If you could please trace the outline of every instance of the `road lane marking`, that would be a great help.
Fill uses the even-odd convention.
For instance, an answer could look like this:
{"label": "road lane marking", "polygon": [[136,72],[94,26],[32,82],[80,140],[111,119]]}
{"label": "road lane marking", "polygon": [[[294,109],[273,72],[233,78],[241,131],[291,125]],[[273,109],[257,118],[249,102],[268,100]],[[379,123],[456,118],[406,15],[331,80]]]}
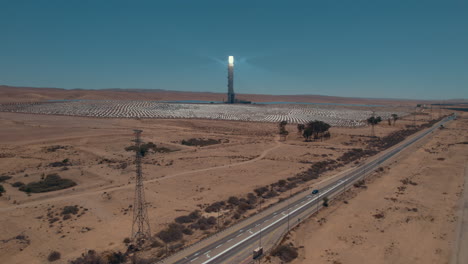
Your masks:
{"label": "road lane marking", "polygon": [[230,239],[226,242],[229,242],[233,240],[234,239]]}
{"label": "road lane marking", "polygon": [[[201,264],[205,264],[210,262],[216,259],[220,256],[224,254],[234,248],[243,243],[252,237],[256,235],[256,233],[255,233],[248,236],[247,237],[228,248],[223,251],[220,253],[212,257],[211,259],[204,262]],[[268,227],[263,228],[264,231],[280,221],[284,220],[286,217],[284,216],[280,218],[267,226]],[[314,199],[301,206],[300,208],[295,209],[291,212],[292,214],[304,207],[306,206],[313,201],[315,201],[318,197]],[[328,190],[323,193],[324,195],[331,191],[329,190]]]}
{"label": "road lane marking", "polygon": [[224,244],[221,244],[216,247],[217,248],[218,248],[222,246]]}
{"label": "road lane marking", "polygon": [[197,259],[199,258],[197,257],[193,259],[189,262],[192,262],[196,260]]}

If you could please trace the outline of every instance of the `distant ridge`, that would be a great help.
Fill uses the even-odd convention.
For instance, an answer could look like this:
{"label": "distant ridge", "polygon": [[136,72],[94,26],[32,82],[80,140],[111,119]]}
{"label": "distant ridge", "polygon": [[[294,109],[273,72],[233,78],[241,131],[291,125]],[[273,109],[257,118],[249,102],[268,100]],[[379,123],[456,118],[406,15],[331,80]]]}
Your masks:
{"label": "distant ridge", "polygon": [[[140,100],[163,101],[191,100],[208,101],[223,101],[226,97],[225,93],[183,91],[175,91],[159,89],[144,89],[110,88],[97,90],[87,89],[74,89],[52,88],[20,87],[4,85],[0,85],[0,103],[5,102],[23,102],[27,101],[32,102],[49,100],[72,99],[116,100]],[[238,99],[248,100],[254,102],[293,102],[316,103],[362,104],[397,105],[409,105],[435,103],[440,103],[440,100],[391,99],[377,98],[365,98],[343,97],[320,95],[276,95],[254,94],[237,94]],[[445,103],[468,103],[468,99],[454,99],[442,101]]]}

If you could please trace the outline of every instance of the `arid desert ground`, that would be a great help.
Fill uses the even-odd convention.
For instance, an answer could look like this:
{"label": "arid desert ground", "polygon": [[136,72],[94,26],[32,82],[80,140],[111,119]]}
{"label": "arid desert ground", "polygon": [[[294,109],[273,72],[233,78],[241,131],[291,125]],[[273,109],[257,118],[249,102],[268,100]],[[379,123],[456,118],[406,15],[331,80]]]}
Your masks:
{"label": "arid desert ground", "polygon": [[[62,257],[53,263],[67,263],[89,250],[126,252],[127,244],[123,242],[131,233],[135,172],[134,153],[124,149],[133,144],[133,128],[143,129],[142,138],[145,142],[154,142],[161,151],[151,152],[143,158],[143,172],[145,179],[145,191],[151,230],[154,235],[165,229],[176,218],[197,210],[205,217],[217,216],[218,212],[205,212],[207,207],[219,201],[225,201],[232,197],[248,197],[255,189],[273,184],[304,172],[314,163],[338,159],[354,149],[368,149],[370,138],[370,126],[346,127],[331,127],[331,139],[307,142],[297,133],[296,124],[287,124],[289,134],[286,141],[278,140],[278,123],[191,119],[103,118],[72,116],[0,112],[0,176],[11,176],[0,183],[6,189],[0,198],[0,259],[5,263],[48,263],[47,259],[51,251],[59,251]],[[357,188],[296,228],[284,243],[292,242],[299,250],[299,257],[292,263],[448,263],[455,240],[454,232],[457,222],[457,212],[463,187],[463,172],[468,156],[466,144],[457,144],[467,141],[467,115],[462,113],[460,117],[413,149],[409,150],[366,183],[367,188]],[[224,208],[220,213],[221,223],[210,223],[204,230],[196,229],[176,243],[169,243],[173,250],[192,243],[215,232],[218,224],[228,226],[260,209],[254,205],[237,216],[235,211]],[[14,186],[36,182],[53,173],[76,182],[75,186],[63,190],[41,193],[27,193]],[[382,138],[413,124],[419,125],[429,122],[428,113],[403,117],[394,124],[389,124],[385,120],[375,128],[376,135]],[[362,162],[363,158],[323,171],[318,178],[290,188],[293,193],[313,185],[317,182]],[[287,196],[289,192],[279,191],[269,197],[261,198],[265,207]],[[212,142],[204,146],[190,146],[181,143],[191,139],[204,139]],[[162,245],[155,245],[155,249],[148,251],[147,255],[163,255],[165,250]],[[72,214],[63,214],[68,205],[77,209]],[[400,105],[388,111],[412,111]],[[268,257],[269,261],[280,263],[276,257]],[[405,179],[411,179],[411,184],[401,182]],[[440,114],[450,114],[447,109]]]}
{"label": "arid desert ground", "polygon": [[[453,263],[457,248],[458,226],[463,205],[464,178],[466,179],[468,151],[466,146],[468,137],[468,123],[465,114],[446,128],[403,153],[400,157],[394,160],[380,172],[376,172],[366,181],[366,185],[349,191],[332,205],[309,219],[294,230],[283,243],[287,244],[292,243],[299,249],[299,258],[290,263]],[[279,263],[278,259],[273,258],[271,263]]]}

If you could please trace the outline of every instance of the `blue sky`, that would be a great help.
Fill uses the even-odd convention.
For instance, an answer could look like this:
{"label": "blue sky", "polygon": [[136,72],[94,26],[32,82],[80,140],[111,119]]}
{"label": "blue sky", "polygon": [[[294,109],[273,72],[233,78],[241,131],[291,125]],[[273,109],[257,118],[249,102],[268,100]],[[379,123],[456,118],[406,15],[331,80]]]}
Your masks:
{"label": "blue sky", "polygon": [[226,92],[226,64],[228,55],[235,55],[235,91],[240,93],[293,94],[312,94],[361,97],[438,99],[468,98],[468,1],[394,0],[385,1],[377,0],[275,1],[173,0],[169,1],[39,0],[30,1],[16,0],[0,0],[0,84],[21,86],[98,89],[103,88],[138,88],[222,92]]}

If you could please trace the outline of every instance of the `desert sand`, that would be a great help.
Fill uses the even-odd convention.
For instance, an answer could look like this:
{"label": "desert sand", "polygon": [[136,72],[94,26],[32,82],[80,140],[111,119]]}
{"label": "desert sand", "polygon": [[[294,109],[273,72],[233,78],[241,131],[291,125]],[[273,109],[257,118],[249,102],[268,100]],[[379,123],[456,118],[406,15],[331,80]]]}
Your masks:
{"label": "desert sand", "polygon": [[[53,250],[61,252],[61,259],[53,263],[65,263],[91,249],[101,252],[108,250],[126,251],[126,244],[122,242],[131,235],[132,211],[135,178],[134,153],[125,151],[125,147],[132,145],[134,128],[143,129],[142,139],[168,149],[168,153],[152,153],[143,159],[143,171],[145,179],[145,191],[151,230],[154,235],[162,230],[177,217],[184,215],[218,201],[225,200],[231,196],[244,197],[256,188],[274,183],[309,169],[311,163],[337,158],[352,148],[365,148],[371,129],[367,126],[357,128],[331,127],[331,140],[307,142],[297,134],[295,124],[287,125],[290,132],[287,141],[279,141],[277,123],[269,123],[184,119],[127,119],[78,117],[16,113],[0,113],[0,175],[13,177],[1,183],[6,191],[0,198],[0,258],[7,263],[47,263],[47,256]],[[77,185],[68,189],[44,193],[33,193],[29,195],[12,186],[16,182],[28,183],[40,180],[46,174],[57,173],[62,177],[75,181]],[[409,117],[397,121],[395,126],[382,122],[376,129],[376,136],[384,136],[412,124],[413,120]],[[181,145],[181,141],[192,138],[219,139],[219,144],[201,147]],[[350,164],[324,174],[319,179],[308,182],[295,188],[293,192],[298,191],[351,166]],[[184,236],[183,244],[187,245],[215,231],[214,227],[204,232],[198,231],[190,236]],[[61,214],[64,207],[77,205],[78,212],[67,219]],[[429,121],[429,115],[417,115],[416,125]],[[277,202],[288,195],[283,193],[278,196],[268,200],[265,205]],[[229,217],[222,220],[225,226],[231,225],[237,220]],[[453,195],[454,190],[450,189],[447,196],[448,202],[455,202]],[[378,193],[387,190],[387,186],[368,189]],[[53,167],[52,163],[67,160],[66,165]],[[439,141],[446,145],[445,137],[451,135],[441,134]],[[456,133],[452,127],[441,133]],[[246,217],[258,209],[251,209],[242,217]],[[302,259],[308,260],[309,256],[301,252]],[[339,222],[350,216],[343,213]],[[451,239],[447,230],[446,240]]]}
{"label": "desert sand", "polygon": [[[463,190],[465,169],[468,159],[468,149],[466,143],[468,139],[468,122],[466,113],[463,117],[451,123],[446,129],[440,130],[417,146],[405,151],[403,155],[386,166],[383,172],[376,172],[367,180],[365,188],[355,188],[339,199],[333,202],[330,207],[313,216],[296,228],[284,242],[286,244],[292,243],[298,249],[299,257],[290,263],[352,263],[450,263],[456,244],[456,232],[459,219],[460,200]],[[278,258],[272,258],[272,263],[279,263]]]}

